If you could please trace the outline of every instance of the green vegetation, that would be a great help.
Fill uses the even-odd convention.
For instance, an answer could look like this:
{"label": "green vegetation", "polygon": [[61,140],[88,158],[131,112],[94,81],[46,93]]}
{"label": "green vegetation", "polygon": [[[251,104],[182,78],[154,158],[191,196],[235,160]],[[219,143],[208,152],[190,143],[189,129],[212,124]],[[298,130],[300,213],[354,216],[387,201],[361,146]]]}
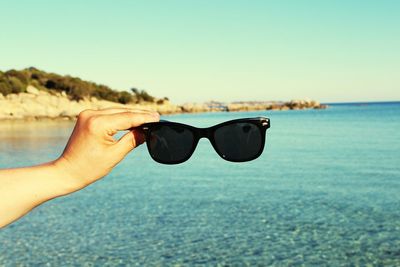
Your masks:
{"label": "green vegetation", "polygon": [[79,78],[68,76],[70,75],[64,76],[52,73],[48,73],[32,67],[19,71],[15,70],[11,70],[4,72],[0,71],[0,93],[7,95],[13,93],[20,93],[25,92],[28,85],[32,85],[40,90],[44,90],[50,93],[55,92],[65,92],[71,100],[81,100],[85,98],[96,97],[96,98],[125,104],[129,103],[154,102],[155,98],[147,93],[146,91],[133,88],[132,93],[125,91],[120,91],[114,90],[104,85],[97,84],[92,82],[84,81]]}
{"label": "green vegetation", "polygon": [[136,88],[131,88],[131,92],[135,95],[135,98],[136,102],[142,102],[140,101],[150,102],[154,102],[154,97],[150,95],[144,90],[139,90]]}

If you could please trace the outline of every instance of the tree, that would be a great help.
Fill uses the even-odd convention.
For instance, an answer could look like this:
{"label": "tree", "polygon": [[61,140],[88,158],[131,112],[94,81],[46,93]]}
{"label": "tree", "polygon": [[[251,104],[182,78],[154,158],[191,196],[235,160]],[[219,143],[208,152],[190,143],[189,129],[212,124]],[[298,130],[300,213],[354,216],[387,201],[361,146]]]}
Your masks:
{"label": "tree", "polygon": [[6,81],[0,81],[0,93],[4,95],[8,95],[8,94],[12,93],[12,89],[8,82]]}
{"label": "tree", "polygon": [[127,104],[131,102],[132,102],[133,98],[132,100],[132,95],[130,93],[126,91],[122,91],[122,93],[121,91],[118,99],[118,102],[122,104]]}
{"label": "tree", "polygon": [[12,91],[12,93],[16,93],[16,94],[27,91],[26,90],[26,85],[22,82],[16,77],[9,77],[9,81],[11,85]]}
{"label": "tree", "polygon": [[138,95],[139,94],[139,90],[138,89],[133,87],[132,89],[131,87],[131,91],[134,95]]}

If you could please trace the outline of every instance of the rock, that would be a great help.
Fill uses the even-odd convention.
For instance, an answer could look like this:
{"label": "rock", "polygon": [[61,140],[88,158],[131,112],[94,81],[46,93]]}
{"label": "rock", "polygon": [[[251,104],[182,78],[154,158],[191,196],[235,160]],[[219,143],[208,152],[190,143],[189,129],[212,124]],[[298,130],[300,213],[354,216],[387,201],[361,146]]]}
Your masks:
{"label": "rock", "polygon": [[77,115],[75,114],[74,114],[67,110],[64,110],[60,112],[59,115],[61,117],[74,117]]}
{"label": "rock", "polygon": [[18,95],[21,102],[24,102],[25,99],[31,99],[36,97],[35,95],[27,93],[19,93],[19,95]]}
{"label": "rock", "polygon": [[289,110],[289,107],[284,105],[280,107],[279,110],[284,110],[282,111],[286,110]]}
{"label": "rock", "polygon": [[27,93],[35,95],[39,95],[39,90],[35,87],[31,85],[28,85],[26,89]]}
{"label": "rock", "polygon": [[193,103],[185,103],[185,104],[181,106],[182,111],[185,112],[191,113],[206,112],[210,111],[210,110],[207,106],[203,104]]}
{"label": "rock", "polygon": [[326,109],[327,107],[327,105],[321,104],[315,106],[312,108],[317,109]]}
{"label": "rock", "polygon": [[155,109],[158,113],[163,114],[167,114],[180,113],[182,112],[182,108],[179,106],[171,104],[168,102],[167,104],[163,103],[165,104],[155,106]]}
{"label": "rock", "polygon": [[17,98],[19,98],[17,94],[9,94],[5,97],[9,100],[10,100],[14,101],[19,99]]}
{"label": "rock", "polygon": [[39,95],[49,95],[51,94],[43,90],[39,90]]}
{"label": "rock", "polygon": [[[51,93],[45,90],[40,90],[30,85],[27,89],[27,93],[11,94],[4,96],[0,93],[0,119],[59,118],[74,118],[82,111],[86,109],[91,109],[95,110],[99,109],[120,107],[144,109],[157,111],[161,114],[207,112],[224,111],[244,111],[301,109],[310,108],[319,109],[327,107],[314,100],[294,100],[289,102],[269,101],[258,101],[225,103],[213,102],[209,102],[204,104],[194,103],[189,103],[182,105],[177,105],[171,104],[168,100],[164,100],[163,103],[151,102],[143,102],[136,104],[130,104],[124,105],[122,104],[94,98],[88,98],[78,101],[73,101],[69,99],[65,92]],[[220,107],[226,107],[224,110]]]}

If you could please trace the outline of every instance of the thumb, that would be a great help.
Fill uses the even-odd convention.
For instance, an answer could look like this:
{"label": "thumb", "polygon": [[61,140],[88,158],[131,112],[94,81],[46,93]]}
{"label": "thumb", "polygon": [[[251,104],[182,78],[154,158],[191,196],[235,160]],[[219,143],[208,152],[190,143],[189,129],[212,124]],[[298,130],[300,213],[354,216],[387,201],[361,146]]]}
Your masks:
{"label": "thumb", "polygon": [[126,154],[133,150],[136,147],[145,142],[145,137],[142,131],[141,131],[137,129],[133,129],[128,132],[122,137],[120,139],[117,144],[123,153]]}

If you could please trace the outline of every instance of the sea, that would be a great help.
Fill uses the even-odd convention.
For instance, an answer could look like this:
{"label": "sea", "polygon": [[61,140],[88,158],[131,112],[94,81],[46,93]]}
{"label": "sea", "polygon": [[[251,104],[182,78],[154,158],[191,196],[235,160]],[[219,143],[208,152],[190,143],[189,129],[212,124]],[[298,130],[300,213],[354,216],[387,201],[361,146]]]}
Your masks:
{"label": "sea", "polygon": [[[105,178],[76,193],[50,201],[36,208],[26,216],[0,231],[0,266],[400,266],[400,102],[384,103],[363,103],[331,104],[324,110],[303,110],[189,114],[162,116],[163,119],[204,127],[237,118],[265,116],[271,118],[271,128],[267,130],[265,151],[258,159],[245,163],[233,163],[225,161],[218,156],[207,139],[202,139],[190,160],[180,165],[163,165],[152,161],[144,144],[132,152]],[[73,127],[73,122],[0,123],[0,168],[28,166],[52,160],[61,154]]]}

